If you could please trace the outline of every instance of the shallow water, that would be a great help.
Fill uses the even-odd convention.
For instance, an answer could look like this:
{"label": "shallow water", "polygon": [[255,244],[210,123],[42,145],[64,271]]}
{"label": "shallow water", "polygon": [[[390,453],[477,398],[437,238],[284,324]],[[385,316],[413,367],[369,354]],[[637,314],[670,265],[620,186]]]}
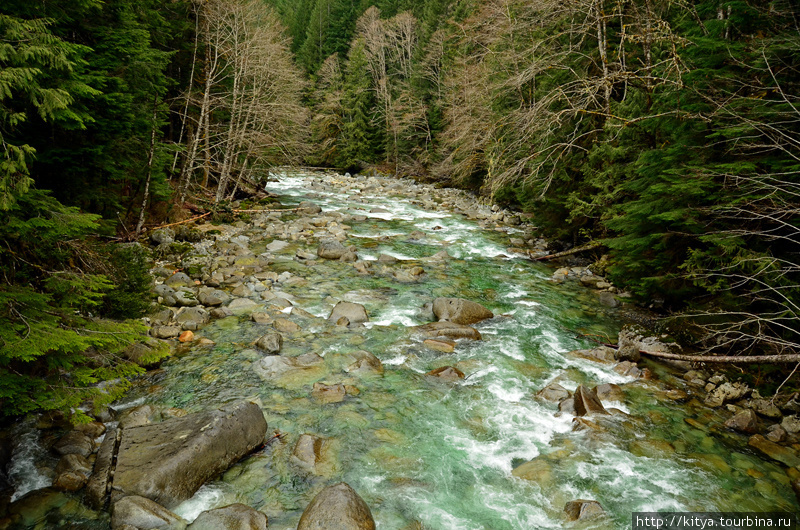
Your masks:
{"label": "shallow water", "polygon": [[[271,271],[289,272],[307,281],[281,287],[297,307],[324,319],[338,299],[365,304],[371,320],[367,327],[349,330],[331,326],[321,319],[290,315],[304,330],[285,339],[282,355],[295,356],[314,351],[325,358],[324,366],[267,383],[251,369],[262,356],[251,344],[267,329],[240,315],[214,322],[198,333],[215,341],[214,347],[192,346],[164,364],[159,372],[125,398],[199,411],[235,399],[248,398],[261,404],[270,428],[286,436],[239,463],[176,510],[189,521],[206,509],[241,501],[268,514],[272,530],[294,529],[305,506],[324,485],[347,481],[369,504],[379,528],[390,530],[406,528],[520,530],[564,527],[563,504],[574,499],[596,499],[609,515],[583,528],[629,528],[632,511],[796,511],[798,507],[783,470],[746,451],[745,439],[734,434],[709,434],[723,420],[709,409],[676,404],[661,396],[662,384],[615,374],[613,367],[564,353],[593,345],[575,338],[579,333],[615,337],[622,322],[614,311],[600,307],[593,292],[574,285],[551,283],[549,267],[507,255],[505,234],[483,229],[459,215],[428,211],[402,197],[337,191],[335,183],[308,191],[316,176],[284,177],[269,187],[287,207],[309,198],[324,208],[368,216],[366,221],[353,223],[347,243],[355,245],[362,260],[389,254],[405,260],[391,265],[374,264],[375,275],[359,275],[351,264],[322,261],[311,267],[292,258],[298,249],[315,250],[315,243],[294,242],[278,253]],[[464,297],[484,304],[499,316],[478,325],[483,341],[460,341],[452,355],[429,351],[406,327],[432,321],[423,305],[440,296]],[[624,403],[605,403],[624,411],[576,431],[571,416],[556,416],[556,405],[534,400],[534,394],[553,379],[571,390],[581,384],[617,383],[627,394]],[[304,471],[290,460],[295,441],[305,432],[327,439],[315,474]],[[359,377],[345,372],[349,351],[370,350],[385,365],[383,376]],[[310,395],[315,381],[353,385],[361,393],[334,404],[319,404]],[[446,364],[458,367],[468,377],[453,384],[423,375]],[[402,283],[389,272],[418,265],[427,271],[419,282]],[[535,480],[516,479],[511,470],[535,458]],[[453,258],[442,264],[424,260],[444,248]],[[683,419],[690,416],[709,426],[707,431],[692,428]],[[662,379],[675,378],[665,368],[652,367]],[[413,229],[425,232],[424,239],[408,239]]]}

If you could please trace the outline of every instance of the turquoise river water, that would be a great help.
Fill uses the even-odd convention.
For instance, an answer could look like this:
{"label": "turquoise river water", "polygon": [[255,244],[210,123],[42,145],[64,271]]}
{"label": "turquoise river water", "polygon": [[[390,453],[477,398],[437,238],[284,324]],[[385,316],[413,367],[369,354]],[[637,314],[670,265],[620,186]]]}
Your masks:
{"label": "turquoise river water", "polygon": [[[360,259],[374,260],[382,253],[400,258],[393,269],[420,266],[427,272],[419,281],[404,283],[387,274],[360,275],[350,263],[318,262],[312,266],[293,258],[297,250],[315,251],[314,246],[297,240],[276,254],[272,270],[304,279],[281,287],[296,306],[320,318],[286,315],[301,325],[302,331],[286,338],[282,355],[295,356],[314,351],[325,358],[325,366],[296,376],[266,382],[251,369],[262,355],[251,344],[265,329],[241,315],[215,321],[198,333],[215,341],[214,347],[192,346],[164,363],[160,371],[124,398],[127,405],[146,403],[197,411],[239,398],[252,399],[262,406],[270,428],[286,435],[235,466],[176,510],[190,521],[203,510],[240,501],[268,514],[272,530],[294,529],[305,506],[324,485],[344,480],[368,502],[380,530],[521,530],[565,527],[564,504],[574,499],[595,499],[608,515],[578,528],[629,528],[632,511],[798,511],[798,506],[783,469],[747,451],[745,437],[716,428],[725,419],[697,402],[679,405],[666,396],[664,382],[676,382],[680,374],[652,365],[656,378],[648,382],[617,374],[612,366],[565,353],[593,345],[576,338],[580,333],[614,337],[622,324],[618,314],[599,305],[595,293],[572,283],[551,282],[552,268],[507,253],[508,234],[486,229],[458,214],[427,210],[399,195],[338,192],[333,176],[314,187],[315,176],[283,177],[267,186],[287,207],[311,199],[327,211],[364,215],[366,220],[352,223],[347,244],[356,245]],[[467,298],[489,307],[497,317],[477,325],[483,341],[460,341],[451,355],[430,350],[407,327],[432,321],[423,305],[442,295]],[[625,412],[576,428],[571,415],[557,416],[557,405],[537,400],[534,394],[553,380],[573,391],[579,384],[617,383],[625,390],[625,401],[605,404]],[[323,321],[337,300],[364,303],[372,321],[360,330],[335,327]],[[326,439],[315,473],[300,470],[290,459],[297,438],[306,432]],[[344,372],[348,352],[368,349],[384,363],[383,376],[360,377]],[[311,397],[311,385],[317,381],[355,386],[360,393],[339,403],[321,404]],[[459,382],[443,382],[423,374],[445,365],[457,366],[467,377]],[[511,470],[534,460],[535,480],[516,478]],[[425,260],[445,248],[453,259],[437,263]],[[409,239],[413,230],[423,231],[425,238]]]}

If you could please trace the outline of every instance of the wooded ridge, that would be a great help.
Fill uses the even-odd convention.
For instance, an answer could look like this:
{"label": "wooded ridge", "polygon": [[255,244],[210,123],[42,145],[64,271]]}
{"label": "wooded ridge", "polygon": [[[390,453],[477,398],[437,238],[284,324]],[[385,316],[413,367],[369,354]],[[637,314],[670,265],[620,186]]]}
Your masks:
{"label": "wooded ridge", "polygon": [[186,219],[184,203],[195,194],[210,193],[211,208],[225,206],[245,186],[263,181],[273,166],[302,165],[357,171],[371,165],[389,173],[460,186],[531,214],[542,235],[577,246],[598,243],[588,254],[608,254],[608,276],[646,302],[658,301],[705,330],[699,345],[722,355],[797,355],[800,336],[800,23],[794,1],[534,0],[174,0],[54,0],[42,3],[5,0],[0,8],[0,254],[0,403],[7,415],[38,408],[72,408],[97,391],[92,386],[105,379],[118,381],[103,399],[112,399],[139,368],[110,354],[137,337],[136,325],[121,327],[113,319],[136,318],[148,311],[146,257],[138,249],[99,242],[98,235],[134,240],[147,227]]}

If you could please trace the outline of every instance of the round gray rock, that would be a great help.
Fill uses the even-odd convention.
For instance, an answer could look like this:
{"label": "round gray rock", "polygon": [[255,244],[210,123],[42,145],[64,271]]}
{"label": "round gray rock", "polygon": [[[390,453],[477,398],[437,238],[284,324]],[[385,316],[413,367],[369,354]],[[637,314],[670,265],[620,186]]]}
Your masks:
{"label": "round gray rock", "polygon": [[349,302],[338,302],[329,315],[328,320],[335,323],[344,316],[351,324],[361,323],[370,321],[364,306],[360,304]]}
{"label": "round gray rock", "polygon": [[297,530],[375,530],[375,523],[370,510],[367,505],[350,486],[342,482],[324,489],[311,501],[301,517]]}
{"label": "round gray rock", "polygon": [[469,325],[494,317],[493,313],[483,306],[475,302],[458,298],[436,298],[433,303],[433,312],[436,318],[441,321],[444,320],[463,325]]}

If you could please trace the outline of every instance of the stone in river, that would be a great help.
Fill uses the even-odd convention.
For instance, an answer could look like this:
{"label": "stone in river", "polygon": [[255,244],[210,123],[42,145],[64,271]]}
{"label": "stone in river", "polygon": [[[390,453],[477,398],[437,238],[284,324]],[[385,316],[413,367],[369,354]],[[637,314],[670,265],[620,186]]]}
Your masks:
{"label": "stone in river", "polygon": [[281,334],[277,332],[272,332],[261,337],[256,341],[255,345],[262,350],[270,354],[275,355],[279,353],[282,347],[283,342],[283,338]]}
{"label": "stone in river", "polygon": [[465,374],[457,368],[450,366],[445,366],[432,370],[424,375],[435,377],[447,381],[455,381],[465,378]]}
{"label": "stone in river", "polygon": [[319,382],[313,384],[312,395],[316,400],[324,404],[335,403],[345,400],[346,392],[344,385],[340,384],[329,385]]}
{"label": "stone in river", "polygon": [[350,324],[356,324],[370,321],[365,308],[362,304],[340,301],[333,308],[327,320],[336,324],[344,316]]}
{"label": "stone in river", "polygon": [[755,434],[749,440],[748,445],[760,451],[767,456],[784,464],[790,467],[796,467],[800,466],[800,457],[794,449],[779,445],[769,440],[760,434]]}
{"label": "stone in river", "polygon": [[268,526],[268,519],[266,515],[246,505],[238,503],[202,512],[186,530],[267,530]]}
{"label": "stone in river", "polygon": [[342,482],[324,489],[317,494],[302,514],[297,530],[375,530],[375,523],[370,510],[368,506],[348,484]]}
{"label": "stone in river", "polygon": [[462,325],[447,321],[441,321],[413,327],[413,330],[429,337],[446,337],[456,339],[465,338],[475,340],[481,340],[481,334],[474,328],[470,326]]}
{"label": "stone in river", "polygon": [[576,390],[573,397],[574,405],[574,414],[577,416],[582,416],[593,413],[604,414],[608,414],[608,413],[603,406],[596,393],[584,385],[580,385]]}
{"label": "stone in river", "polygon": [[148,498],[168,508],[176,506],[193,495],[206,481],[220,474],[231,465],[263,443],[267,426],[260,408],[253,403],[240,401],[212,411],[193,414],[159,423],[123,429],[113,481],[113,498],[131,495],[137,495]]}
{"label": "stone in river", "polygon": [[427,339],[423,341],[423,344],[430,349],[441,352],[446,353],[450,353],[454,351],[456,345],[455,341],[449,339],[443,338],[434,338],[432,339]]}
{"label": "stone in river", "polygon": [[725,427],[729,428],[736,431],[747,434],[756,434],[759,430],[759,423],[756,413],[750,409],[745,409],[728,419],[725,423]]}
{"label": "stone in river", "polygon": [[571,393],[561,385],[555,382],[551,382],[536,394],[537,397],[546,401],[555,402],[560,402],[571,397]]}
{"label": "stone in river", "polygon": [[594,500],[577,500],[566,503],[564,510],[569,521],[585,520],[603,515],[605,512],[600,503]]}
{"label": "stone in river", "polygon": [[317,257],[325,259],[338,260],[350,250],[337,240],[324,240],[320,242],[317,251]]}
{"label": "stone in river", "polygon": [[131,527],[143,530],[160,529],[178,530],[185,527],[186,522],[175,514],[152,500],[134,495],[122,498],[115,503],[112,512],[111,524],[112,530],[122,529],[127,527]]}
{"label": "stone in river", "polygon": [[457,324],[468,325],[476,323],[494,317],[493,313],[478,303],[459,298],[436,298],[433,303],[433,312],[437,319],[441,321],[446,320]]}

